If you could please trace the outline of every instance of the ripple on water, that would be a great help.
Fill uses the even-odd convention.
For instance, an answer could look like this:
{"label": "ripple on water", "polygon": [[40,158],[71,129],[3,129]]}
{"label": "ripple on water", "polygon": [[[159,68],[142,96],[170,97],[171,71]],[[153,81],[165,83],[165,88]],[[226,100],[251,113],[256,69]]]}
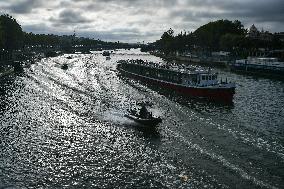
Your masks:
{"label": "ripple on water", "polygon": [[[115,62],[120,59],[140,58],[146,60],[163,61],[148,54],[141,54],[133,51],[125,53],[118,51],[108,62],[101,54],[81,55],[74,55],[74,59],[68,60],[64,57],[45,59],[26,70],[24,75],[14,75],[7,79],[1,79],[0,94],[1,107],[0,112],[1,122],[0,133],[0,188],[41,188],[107,188],[115,186],[123,188],[139,187],[144,188],[249,188],[283,188],[283,136],[283,83],[267,79],[259,80],[221,70],[217,70],[221,75],[237,82],[238,85],[233,106],[223,106],[197,101],[166,93],[158,89],[153,90],[134,80],[124,80],[117,75]],[[164,117],[163,123],[153,132],[142,129],[124,117],[127,109],[143,99],[154,103],[151,109],[155,114]],[[65,72],[59,66],[67,62],[70,66]]]}

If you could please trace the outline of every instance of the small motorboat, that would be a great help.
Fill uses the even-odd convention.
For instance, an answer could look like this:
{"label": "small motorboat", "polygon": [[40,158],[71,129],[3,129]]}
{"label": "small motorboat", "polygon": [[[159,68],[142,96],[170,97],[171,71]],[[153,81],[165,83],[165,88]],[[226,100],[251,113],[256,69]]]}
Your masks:
{"label": "small motorboat", "polygon": [[142,107],[139,114],[135,110],[131,110],[128,115],[127,113],[125,116],[126,117],[135,121],[136,122],[145,126],[149,126],[154,127],[163,121],[162,120],[160,117],[155,117],[151,114],[153,113],[148,112],[146,108],[142,106]]}
{"label": "small motorboat", "polygon": [[162,119],[159,117],[144,118],[138,117],[140,116],[130,114],[126,114],[125,117],[126,117],[133,120],[138,123],[146,126],[151,126],[153,127],[157,125],[162,122]]}
{"label": "small motorboat", "polygon": [[65,62],[61,67],[61,69],[66,70],[68,69],[68,66]]}
{"label": "small motorboat", "polygon": [[110,52],[109,51],[105,51],[101,54],[104,56],[110,56]]}

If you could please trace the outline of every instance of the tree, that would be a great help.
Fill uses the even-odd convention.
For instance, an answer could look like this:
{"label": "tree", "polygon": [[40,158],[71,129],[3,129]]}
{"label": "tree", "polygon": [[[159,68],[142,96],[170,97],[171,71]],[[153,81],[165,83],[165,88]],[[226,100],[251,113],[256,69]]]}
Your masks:
{"label": "tree", "polygon": [[246,40],[245,39],[245,37],[241,35],[228,33],[226,34],[221,36],[220,41],[220,47],[222,50],[229,51],[227,50],[231,51],[235,48],[241,47],[242,45],[242,41]]}
{"label": "tree", "polygon": [[235,20],[233,23],[237,32],[239,35],[246,34],[247,32],[245,28],[244,30],[244,27],[242,23],[238,20]]}
{"label": "tree", "polygon": [[7,14],[0,16],[0,44],[1,48],[10,51],[21,48],[23,43],[23,34],[22,29],[21,27],[13,17]]}
{"label": "tree", "polygon": [[174,32],[173,29],[170,28],[168,31],[164,32],[162,36],[161,37],[161,38],[158,43],[159,43],[159,45],[166,54],[168,54],[173,50],[172,48],[174,36]]}
{"label": "tree", "polygon": [[222,36],[228,34],[241,35],[245,35],[245,31],[241,22],[237,20],[233,22],[228,20],[219,20],[214,22],[210,22],[198,28],[194,33],[197,39],[197,44],[205,48],[208,48],[212,50],[218,50],[220,47],[220,40]]}

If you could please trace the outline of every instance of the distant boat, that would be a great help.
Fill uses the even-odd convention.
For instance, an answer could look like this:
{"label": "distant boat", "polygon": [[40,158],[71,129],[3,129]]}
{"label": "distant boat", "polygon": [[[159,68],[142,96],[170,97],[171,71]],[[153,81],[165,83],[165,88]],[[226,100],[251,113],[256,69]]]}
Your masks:
{"label": "distant boat", "polygon": [[55,57],[59,55],[60,54],[55,51],[49,51],[45,53],[45,56],[48,57]]}
{"label": "distant boat", "polygon": [[110,60],[111,59],[110,56],[106,56],[106,60]]}
{"label": "distant boat", "polygon": [[180,68],[177,66],[161,65],[149,62],[145,62],[142,60],[132,60],[128,61],[122,60],[118,62],[117,69],[123,74],[146,82],[155,85],[179,92],[185,95],[192,96],[190,97],[206,98],[213,101],[223,102],[228,103],[232,103],[233,98],[235,91],[235,83],[224,81],[219,82],[217,78],[218,74],[211,71],[211,69],[205,70],[194,68],[192,67]]}
{"label": "distant boat", "polygon": [[105,51],[101,54],[104,56],[110,56],[110,52],[109,51]]}
{"label": "distant boat", "polygon": [[64,63],[61,67],[61,69],[66,70],[68,69],[68,64]]}
{"label": "distant boat", "polygon": [[84,50],[80,53],[85,54],[91,54],[93,53],[89,50]]}

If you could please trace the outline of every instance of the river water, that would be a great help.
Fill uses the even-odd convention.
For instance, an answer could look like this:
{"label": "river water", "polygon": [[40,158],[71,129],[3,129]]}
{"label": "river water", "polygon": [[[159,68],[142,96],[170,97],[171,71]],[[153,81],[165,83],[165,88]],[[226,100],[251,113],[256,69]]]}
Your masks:
{"label": "river water", "polygon": [[[158,89],[149,88],[143,84],[131,79],[119,77],[116,68],[116,61],[123,59],[141,59],[151,61],[163,61],[158,58],[133,49],[115,51],[107,61],[98,51],[88,55],[74,54],[72,59],[66,59],[67,55],[42,60],[25,69],[23,73],[17,73],[0,79],[0,188],[139,188],[284,188],[284,82],[267,78],[257,78],[232,73],[228,71],[216,69],[222,77],[237,83],[234,105],[219,105],[178,96]],[[142,100],[153,103],[151,110],[154,114],[163,118],[163,123],[158,126],[156,130],[149,131],[124,117],[126,110]],[[65,70],[60,69],[63,63],[68,63],[69,68]]]}

